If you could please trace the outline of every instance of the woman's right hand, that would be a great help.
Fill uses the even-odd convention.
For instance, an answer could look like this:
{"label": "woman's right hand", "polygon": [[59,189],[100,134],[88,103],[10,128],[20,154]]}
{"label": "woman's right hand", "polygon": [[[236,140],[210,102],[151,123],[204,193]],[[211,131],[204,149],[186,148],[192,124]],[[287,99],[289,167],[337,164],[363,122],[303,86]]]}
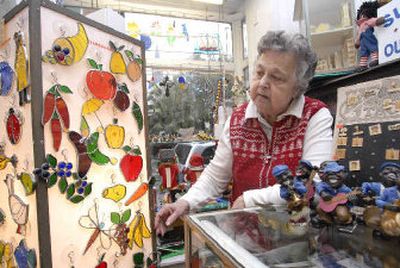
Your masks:
{"label": "woman's right hand", "polygon": [[188,213],[190,209],[189,203],[186,201],[182,199],[181,199],[174,203],[164,205],[161,209],[157,214],[155,220],[155,226],[156,234],[159,235],[164,235],[166,231],[168,226],[169,226],[173,223],[181,216]]}

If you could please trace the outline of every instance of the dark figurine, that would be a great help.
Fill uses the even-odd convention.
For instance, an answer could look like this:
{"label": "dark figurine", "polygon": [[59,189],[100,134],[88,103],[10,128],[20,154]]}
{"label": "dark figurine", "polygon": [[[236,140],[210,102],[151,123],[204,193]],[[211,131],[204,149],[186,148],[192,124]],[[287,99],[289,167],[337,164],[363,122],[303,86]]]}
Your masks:
{"label": "dark figurine", "polygon": [[395,182],[395,185],[384,189],[381,195],[377,198],[376,202],[377,206],[384,209],[381,219],[380,224],[381,229],[385,235],[394,236],[400,236],[400,165],[396,163],[392,162],[384,162],[381,167],[381,175],[384,181],[390,184]]}
{"label": "dark figurine", "polygon": [[387,186],[382,192],[376,201],[376,205],[381,208],[392,210],[396,212],[400,212],[400,207],[395,205],[394,206],[395,201],[400,199],[400,192],[399,194],[400,186],[400,165],[396,163],[392,162],[386,162],[382,164],[381,169],[380,175],[383,181]]}
{"label": "dark figurine", "polygon": [[305,196],[308,202],[312,200],[315,193],[315,186],[313,180],[317,170],[317,168],[312,165],[310,161],[306,160],[300,160],[299,163],[298,167],[296,169],[296,175],[294,179],[294,183],[301,182],[306,188],[306,196]]}
{"label": "dark figurine", "polygon": [[400,187],[400,165],[393,162],[384,162],[380,168],[380,174],[381,182],[367,182],[362,184],[363,198],[364,200],[369,197],[374,201],[365,208],[363,217],[366,224],[374,229],[373,233],[374,237],[387,238],[387,236],[400,236],[400,197],[398,192]]}
{"label": "dark figurine", "polygon": [[295,182],[292,174],[287,165],[278,165],[273,168],[272,173],[276,180],[280,185],[280,197],[288,202],[288,208],[291,212],[291,210],[301,210],[304,206],[304,202],[303,198],[307,191],[307,190],[303,183],[299,180]]}
{"label": "dark figurine", "polygon": [[349,207],[352,203],[348,200],[352,198],[353,191],[344,184],[345,175],[344,166],[338,165],[335,161],[327,162],[321,171],[321,182],[316,185],[317,192],[320,198],[317,210],[320,220],[325,223],[330,224],[334,223],[344,225],[351,224],[353,220]]}
{"label": "dark figurine", "polygon": [[380,174],[381,182],[363,182],[361,188],[363,197],[362,199],[364,204],[369,205],[375,205],[376,200],[383,192],[386,188],[395,186],[396,184],[394,177],[396,177],[392,171],[398,164],[391,162],[384,162],[380,168]]}
{"label": "dark figurine", "polygon": [[357,22],[358,30],[355,42],[355,47],[359,50],[360,58],[358,70],[362,71],[368,68],[368,60],[370,60],[369,65],[370,67],[378,65],[378,43],[377,39],[374,34],[374,27],[382,25],[385,21],[384,17],[377,18],[377,10],[379,7],[378,1],[368,1],[363,3],[357,11]]}

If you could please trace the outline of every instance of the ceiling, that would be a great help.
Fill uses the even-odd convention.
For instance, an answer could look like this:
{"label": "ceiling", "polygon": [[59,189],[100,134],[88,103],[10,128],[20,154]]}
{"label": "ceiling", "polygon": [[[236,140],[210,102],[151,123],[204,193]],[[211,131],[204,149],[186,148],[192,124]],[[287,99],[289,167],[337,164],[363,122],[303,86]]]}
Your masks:
{"label": "ceiling", "polygon": [[215,5],[198,2],[190,0],[64,0],[64,5],[71,7],[83,7],[91,9],[95,9],[109,7],[119,11],[142,13],[171,16],[198,19],[202,19],[220,21],[231,21],[237,18],[242,18],[243,10],[245,0],[224,0],[224,5]]}

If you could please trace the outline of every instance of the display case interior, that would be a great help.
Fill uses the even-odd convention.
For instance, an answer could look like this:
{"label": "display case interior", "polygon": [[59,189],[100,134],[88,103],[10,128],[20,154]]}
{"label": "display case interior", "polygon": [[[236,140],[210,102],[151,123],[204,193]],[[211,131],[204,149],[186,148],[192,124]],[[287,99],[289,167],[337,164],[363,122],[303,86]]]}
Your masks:
{"label": "display case interior", "polygon": [[186,267],[251,267],[290,267],[398,267],[400,260],[400,256],[395,255],[393,250],[397,244],[397,240],[385,240],[375,239],[372,234],[372,229],[363,225],[359,225],[353,230],[338,231],[337,226],[331,226],[320,229],[316,229],[305,223],[293,223],[292,218],[283,207],[272,207],[215,212],[191,215],[187,217],[186,225],[187,231],[186,237],[187,257]]}

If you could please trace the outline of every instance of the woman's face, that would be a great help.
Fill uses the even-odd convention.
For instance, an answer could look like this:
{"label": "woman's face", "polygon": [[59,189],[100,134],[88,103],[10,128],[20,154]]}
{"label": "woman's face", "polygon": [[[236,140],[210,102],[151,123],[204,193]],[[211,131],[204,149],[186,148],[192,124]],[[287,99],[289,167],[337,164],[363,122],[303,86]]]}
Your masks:
{"label": "woman's face", "polygon": [[286,111],[297,92],[296,65],[296,57],[293,53],[268,50],[261,55],[257,61],[250,88],[250,96],[256,106],[259,113],[270,123],[276,122],[276,117]]}

